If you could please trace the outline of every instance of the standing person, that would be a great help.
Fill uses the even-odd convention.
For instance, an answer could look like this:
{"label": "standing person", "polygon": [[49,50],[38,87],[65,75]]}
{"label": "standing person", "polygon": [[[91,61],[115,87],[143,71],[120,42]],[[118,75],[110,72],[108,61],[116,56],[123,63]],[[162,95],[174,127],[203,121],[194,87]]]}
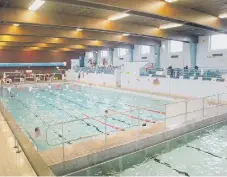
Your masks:
{"label": "standing person", "polygon": [[79,81],[81,76],[79,71],[78,75],[78,79]]}

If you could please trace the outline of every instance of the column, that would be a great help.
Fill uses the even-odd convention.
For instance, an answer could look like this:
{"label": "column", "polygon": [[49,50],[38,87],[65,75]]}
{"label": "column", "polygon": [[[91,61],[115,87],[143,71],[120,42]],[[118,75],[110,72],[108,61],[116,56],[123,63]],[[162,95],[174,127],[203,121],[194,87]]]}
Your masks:
{"label": "column", "polygon": [[133,47],[132,46],[129,50],[129,57],[130,57],[129,61],[132,62],[133,62],[134,52],[134,44]]}
{"label": "column", "polygon": [[154,63],[155,68],[160,68],[160,46],[154,46],[155,60],[155,65]]}
{"label": "column", "polygon": [[109,49],[109,50],[110,64],[113,65],[113,53],[114,49],[112,48]]}
{"label": "column", "polygon": [[84,57],[85,58],[84,56],[83,56],[79,56],[79,59],[80,67],[84,67],[85,65]]}
{"label": "column", "polygon": [[98,64],[98,52],[96,51],[94,52],[93,53],[95,62]]}
{"label": "column", "polygon": [[196,62],[197,50],[197,43],[190,42],[190,51],[191,63],[191,67],[192,67],[196,66]]}

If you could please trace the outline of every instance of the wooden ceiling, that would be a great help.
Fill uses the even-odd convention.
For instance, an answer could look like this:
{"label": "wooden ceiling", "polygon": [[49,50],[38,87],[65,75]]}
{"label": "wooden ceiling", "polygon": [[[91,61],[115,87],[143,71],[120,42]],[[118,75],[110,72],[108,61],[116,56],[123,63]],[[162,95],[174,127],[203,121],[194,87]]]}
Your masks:
{"label": "wooden ceiling", "polygon": [[[171,39],[186,42],[197,42],[199,36],[221,33],[227,33],[227,20],[216,17],[220,14],[227,12],[226,8],[227,0],[179,0],[173,3],[167,3],[163,0],[99,0],[47,0],[41,8],[34,12],[27,9],[36,0],[0,0],[0,6],[1,22],[0,29],[0,43],[5,42],[2,47],[21,47],[25,46],[38,47],[43,50],[49,50],[48,47],[55,50],[66,48],[76,51],[99,50],[99,49],[123,47],[128,48],[133,47],[133,44],[156,45],[160,45],[161,40]],[[122,12],[127,12],[130,16],[114,21],[108,21],[107,18]],[[170,29],[161,29],[158,27],[171,23],[179,23],[184,25],[179,27]],[[52,41],[56,38],[61,39],[59,44]],[[84,31],[77,31],[77,28],[82,28]],[[128,36],[123,36],[124,33],[131,34]],[[13,24],[20,24],[20,26],[13,26]]]}

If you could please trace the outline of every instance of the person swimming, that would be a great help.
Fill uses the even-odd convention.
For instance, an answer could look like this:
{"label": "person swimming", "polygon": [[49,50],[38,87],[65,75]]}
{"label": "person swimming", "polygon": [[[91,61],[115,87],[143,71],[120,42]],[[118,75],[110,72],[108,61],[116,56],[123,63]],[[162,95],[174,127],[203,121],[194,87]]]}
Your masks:
{"label": "person swimming", "polygon": [[35,130],[35,136],[36,138],[40,136],[41,136],[41,132],[39,127],[36,127]]}

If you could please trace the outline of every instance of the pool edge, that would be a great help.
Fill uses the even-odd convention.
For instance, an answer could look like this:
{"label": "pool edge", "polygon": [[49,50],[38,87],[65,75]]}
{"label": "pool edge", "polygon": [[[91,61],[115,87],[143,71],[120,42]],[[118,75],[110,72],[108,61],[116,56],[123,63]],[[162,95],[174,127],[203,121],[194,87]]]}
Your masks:
{"label": "pool edge", "polygon": [[28,160],[36,174],[38,175],[36,176],[55,176],[51,169],[48,166],[44,161],[40,155],[35,149],[31,142],[28,139],[21,130],[16,122],[11,115],[6,109],[2,103],[1,101],[0,104],[0,110],[3,116],[12,132],[15,137],[16,137],[19,144]]}

